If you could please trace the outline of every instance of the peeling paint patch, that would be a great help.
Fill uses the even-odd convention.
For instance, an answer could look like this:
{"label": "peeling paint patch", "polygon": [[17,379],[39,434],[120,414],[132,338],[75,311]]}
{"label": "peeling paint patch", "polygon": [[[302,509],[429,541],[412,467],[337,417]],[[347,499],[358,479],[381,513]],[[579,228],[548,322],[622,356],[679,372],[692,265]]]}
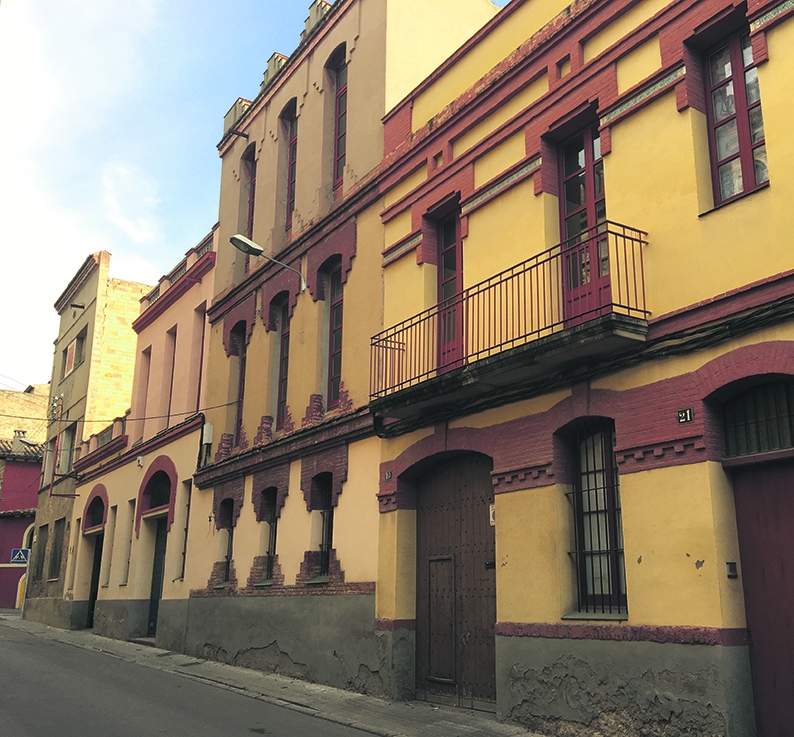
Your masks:
{"label": "peeling paint patch", "polygon": [[696,569],[701,569],[705,563],[705,560],[697,560],[695,564]]}

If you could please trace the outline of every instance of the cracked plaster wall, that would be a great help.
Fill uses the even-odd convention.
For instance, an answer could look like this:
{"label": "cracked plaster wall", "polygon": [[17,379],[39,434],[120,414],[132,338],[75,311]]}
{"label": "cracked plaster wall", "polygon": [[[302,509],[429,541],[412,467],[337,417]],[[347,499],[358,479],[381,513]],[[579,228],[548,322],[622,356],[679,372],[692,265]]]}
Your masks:
{"label": "cracked plaster wall", "polygon": [[755,733],[747,648],[737,647],[506,637],[497,637],[497,687],[499,716],[551,737],[727,737],[752,737]]}

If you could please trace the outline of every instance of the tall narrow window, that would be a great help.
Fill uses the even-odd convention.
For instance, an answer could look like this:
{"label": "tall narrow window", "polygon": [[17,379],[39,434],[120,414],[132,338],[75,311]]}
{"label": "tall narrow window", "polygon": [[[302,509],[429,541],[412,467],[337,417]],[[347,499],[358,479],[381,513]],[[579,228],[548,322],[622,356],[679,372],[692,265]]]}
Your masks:
{"label": "tall narrow window", "polygon": [[233,557],[234,515],[234,503],[232,499],[225,499],[220,503],[218,512],[219,518],[218,525],[220,529],[225,531],[225,539],[222,539],[222,560],[223,564],[222,577],[222,582],[229,582],[231,575],[231,569]]}
{"label": "tall narrow window", "polygon": [[279,358],[276,424],[276,429],[281,429],[284,425],[287,413],[287,401],[290,333],[289,302],[288,298],[278,307],[279,313],[278,327],[279,331]]}
{"label": "tall narrow window", "polygon": [[58,440],[58,451],[57,474],[67,474],[72,471],[74,458],[75,442],[76,424],[72,424],[63,430]]}
{"label": "tall narrow window", "polygon": [[47,524],[39,525],[37,536],[35,562],[33,568],[33,580],[41,580],[43,576],[44,566],[49,532],[49,528]]}
{"label": "tall narrow window", "polygon": [[447,369],[456,367],[462,358],[462,303],[458,295],[462,288],[463,277],[462,256],[462,246],[460,240],[459,218],[457,214],[440,222],[438,236],[439,254],[438,279],[439,323],[439,369]]}
{"label": "tall narrow window", "polygon": [[174,386],[175,370],[175,364],[177,337],[177,325],[166,333],[166,353],[165,357],[166,363],[164,379],[166,383],[165,392],[167,399],[165,410],[166,420],[166,426],[171,426],[171,416]]}
{"label": "tall narrow window", "polygon": [[297,156],[298,134],[298,122],[296,112],[293,107],[291,117],[284,118],[284,127],[286,135],[287,145],[287,169],[286,182],[287,186],[286,197],[286,204],[285,223],[287,231],[291,229],[296,197],[296,172]]}
{"label": "tall narrow window", "polygon": [[335,123],[334,146],[333,175],[333,184],[334,190],[338,190],[343,182],[345,164],[346,160],[347,112],[348,70],[347,64],[343,60],[335,72]]}
{"label": "tall narrow window", "polygon": [[243,409],[245,393],[246,358],[247,347],[246,344],[246,323],[241,321],[235,325],[231,332],[231,336],[237,357],[236,394],[234,402],[235,413],[234,422],[234,446],[238,445],[242,436],[243,422]]}
{"label": "tall narrow window", "polygon": [[707,58],[706,80],[712,172],[716,202],[720,203],[757,188],[768,181],[767,157],[757,69],[755,65],[749,33],[735,35],[718,46]]}
{"label": "tall narrow window", "polygon": [[245,186],[247,190],[245,217],[245,234],[249,239],[253,239],[253,231],[255,207],[256,187],[257,163],[255,157],[255,149],[252,147],[246,151],[242,161],[243,165]]}
{"label": "tall narrow window", "polygon": [[560,151],[560,177],[561,185],[560,210],[564,265],[565,317],[569,324],[575,324],[583,318],[598,316],[598,310],[611,302],[609,252],[609,244],[603,224],[606,220],[606,207],[603,163],[598,129],[594,126],[585,129],[564,144]]}
{"label": "tall narrow window", "polygon": [[273,567],[276,550],[277,520],[277,488],[270,487],[262,491],[260,522],[263,526],[262,531],[263,553],[266,559],[262,574],[262,581],[271,581],[273,577]]}
{"label": "tall narrow window", "polygon": [[330,567],[330,553],[333,543],[333,520],[334,512],[332,502],[332,483],[333,477],[331,473],[320,473],[312,479],[311,499],[313,512],[319,513],[321,524],[319,546],[320,556],[318,576],[328,576]]}
{"label": "tall narrow window", "polygon": [[53,532],[53,546],[49,562],[48,579],[56,579],[60,578],[60,574],[65,532],[65,526],[66,522],[65,518],[61,518],[55,521]]}
{"label": "tall narrow window", "polygon": [[569,495],[573,506],[575,549],[570,555],[574,561],[577,581],[578,611],[584,612],[623,614],[627,612],[622,522],[617,469],[614,454],[614,430],[611,422],[603,420],[592,420],[580,426],[572,437],[571,448],[574,455],[575,469],[573,489]]}
{"label": "tall narrow window", "polygon": [[340,262],[331,272],[328,277],[330,304],[329,345],[328,391],[327,406],[331,408],[337,405],[340,397],[342,357],[343,303],[342,267]]}

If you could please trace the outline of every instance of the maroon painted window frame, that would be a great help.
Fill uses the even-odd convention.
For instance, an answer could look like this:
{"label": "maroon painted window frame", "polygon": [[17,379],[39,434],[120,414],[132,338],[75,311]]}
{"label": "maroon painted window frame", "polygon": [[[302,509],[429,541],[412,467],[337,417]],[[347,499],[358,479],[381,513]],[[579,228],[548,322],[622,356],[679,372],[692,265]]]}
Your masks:
{"label": "maroon painted window frame", "polygon": [[614,450],[615,438],[613,421],[601,418],[591,418],[576,427],[570,438],[574,474],[572,488],[568,495],[573,511],[575,550],[570,553],[575,569],[577,588],[578,611],[585,613],[622,615],[627,613],[627,604],[622,520],[618,473]]}
{"label": "maroon painted window frame", "polygon": [[266,561],[262,573],[262,582],[273,580],[273,570],[276,551],[278,513],[278,491],[276,487],[269,487],[261,491],[261,517],[260,521],[269,524],[269,533],[266,554],[265,552]]}
{"label": "maroon painted window frame", "polygon": [[342,363],[343,302],[344,296],[344,289],[342,281],[342,267],[341,262],[333,267],[328,275],[329,321],[328,370],[327,405],[329,409],[337,406],[340,398]]}
{"label": "maroon painted window frame", "polygon": [[705,56],[704,67],[710,157],[715,205],[723,204],[766,185],[769,181],[760,91],[749,31],[736,33],[712,47]]}
{"label": "maroon painted window frame", "polygon": [[291,117],[286,118],[284,121],[287,143],[287,172],[286,183],[287,187],[286,198],[285,229],[290,230],[292,226],[296,195],[296,176],[298,133],[298,122],[296,113],[293,113]]}
{"label": "maroon painted window frame", "polygon": [[231,336],[237,350],[238,364],[238,369],[235,406],[234,439],[233,445],[237,446],[241,440],[243,425],[243,410],[245,394],[245,380],[247,355],[246,334],[246,323],[240,322],[231,330]]}
{"label": "maroon painted window frame", "polygon": [[234,529],[235,525],[234,514],[234,500],[230,498],[226,498],[220,502],[218,511],[219,519],[219,529],[227,530],[226,549],[224,553],[222,575],[221,582],[226,583],[230,582],[234,547]]}
{"label": "maroon painted window frame", "polygon": [[288,299],[285,299],[281,304],[276,306],[279,316],[279,369],[277,395],[276,429],[282,429],[286,420],[289,358],[290,324]]}
{"label": "maroon painted window frame", "polygon": [[322,531],[320,545],[320,556],[318,576],[328,576],[330,571],[330,554],[333,544],[333,528],[334,518],[333,495],[333,474],[329,472],[323,472],[313,478],[311,484],[311,501],[312,511],[318,511],[322,519]]}
{"label": "maroon painted window frame", "polygon": [[463,287],[463,258],[459,212],[438,221],[438,258],[437,279],[439,314],[438,339],[439,343],[439,358],[438,362],[440,370],[449,370],[461,365],[463,354],[463,334],[464,306],[461,294]]}
{"label": "maroon painted window frame", "polygon": [[335,87],[334,124],[333,171],[333,188],[336,192],[343,184],[347,145],[347,111],[348,81],[348,66],[343,60],[333,72]]}
{"label": "maroon painted window frame", "polygon": [[564,262],[564,312],[567,326],[573,326],[589,318],[598,316],[611,302],[609,250],[608,238],[605,233],[606,211],[606,196],[604,180],[604,166],[601,150],[600,135],[597,125],[593,124],[582,129],[562,143],[559,148],[560,214],[560,228]]}

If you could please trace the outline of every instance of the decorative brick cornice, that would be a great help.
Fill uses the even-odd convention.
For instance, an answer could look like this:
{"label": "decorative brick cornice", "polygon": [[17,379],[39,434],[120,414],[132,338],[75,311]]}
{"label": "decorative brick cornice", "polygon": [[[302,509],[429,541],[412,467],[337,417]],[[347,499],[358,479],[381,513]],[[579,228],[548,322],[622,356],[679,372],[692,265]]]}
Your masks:
{"label": "decorative brick cornice", "polygon": [[684,465],[714,459],[711,455],[706,452],[706,446],[703,436],[698,436],[694,438],[687,438],[635,448],[616,450],[615,457],[621,473],[627,473],[677,465]]}
{"label": "decorative brick cornice", "polygon": [[273,434],[272,429],[274,423],[274,419],[271,415],[266,415],[261,417],[260,423],[253,444],[255,448],[266,444],[272,441]]}
{"label": "decorative brick cornice", "polygon": [[506,471],[501,470],[491,474],[495,493],[502,493],[511,491],[515,489],[523,489],[547,486],[556,483],[552,462],[534,466]]}
{"label": "decorative brick cornice", "polygon": [[322,394],[310,394],[310,399],[305,411],[305,414],[301,422],[301,428],[313,427],[322,423],[325,417],[324,404],[324,398]]}
{"label": "decorative brick cornice", "polygon": [[524,623],[498,622],[495,626],[496,635],[507,637],[529,637],[549,639],[564,639],[651,642],[655,643],[724,646],[745,646],[747,642],[747,631],[743,629],[718,628],[714,627],[631,625],[622,622],[613,624],[573,623]]}
{"label": "decorative brick cornice", "polygon": [[209,488],[230,479],[237,478],[284,463],[303,459],[309,453],[336,446],[342,446],[375,435],[372,417],[367,409],[360,409],[348,415],[330,417],[320,425],[301,429],[277,439],[266,445],[254,448],[239,455],[230,457],[198,470],[194,478],[197,487],[201,489]]}
{"label": "decorative brick cornice", "polygon": [[171,306],[175,303],[195,285],[200,284],[204,276],[214,268],[216,261],[216,252],[210,251],[197,260],[188,271],[166,290],[162,294],[156,302],[148,307],[132,324],[132,329],[138,334],[151,324]]}

